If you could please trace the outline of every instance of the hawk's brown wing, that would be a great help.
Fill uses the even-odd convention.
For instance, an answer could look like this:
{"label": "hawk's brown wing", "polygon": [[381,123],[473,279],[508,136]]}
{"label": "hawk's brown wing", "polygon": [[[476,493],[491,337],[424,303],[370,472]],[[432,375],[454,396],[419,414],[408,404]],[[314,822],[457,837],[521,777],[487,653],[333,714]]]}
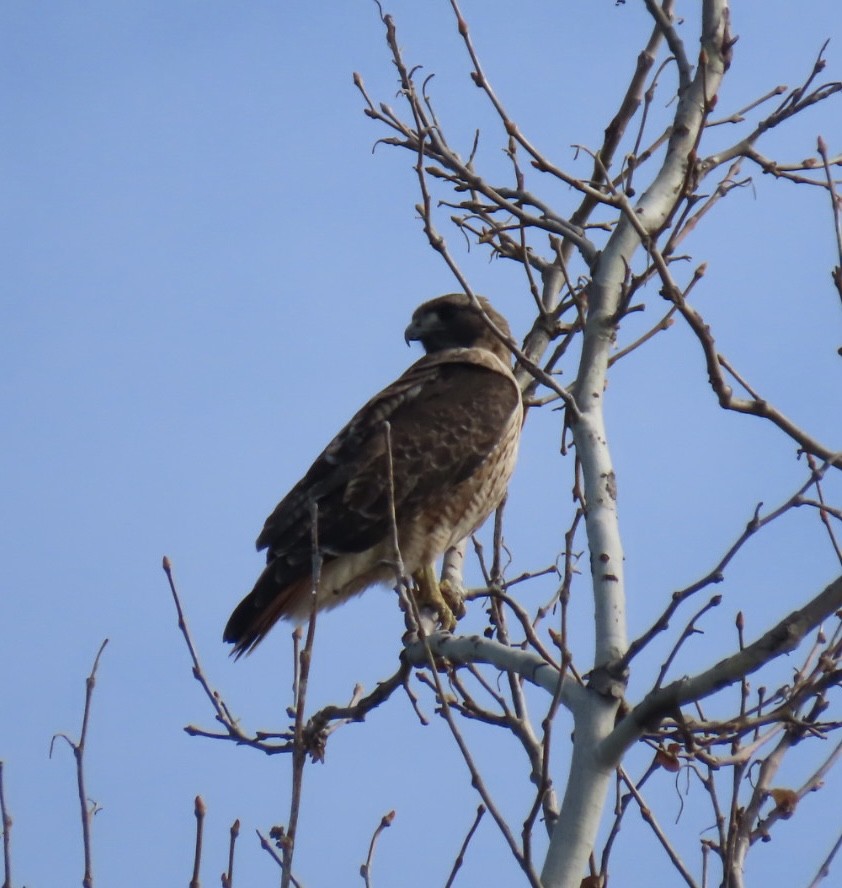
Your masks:
{"label": "hawk's brown wing", "polygon": [[[520,392],[509,368],[487,350],[470,348],[445,350],[422,358],[363,407],[324,450],[305,475],[269,516],[257,541],[258,548],[267,548],[267,567],[254,589],[233,613],[225,631],[225,640],[235,641],[240,651],[252,646],[281,616],[300,615],[301,602],[292,599],[310,590],[312,555],[311,501],[318,506],[318,540],[325,563],[371,549],[390,537],[390,483],[386,430],[388,420],[396,519],[399,529],[475,473],[495,449],[516,412],[519,430]],[[273,615],[269,627],[260,619],[256,637],[253,627],[260,613],[268,608]],[[480,520],[498,503],[492,502]]]}

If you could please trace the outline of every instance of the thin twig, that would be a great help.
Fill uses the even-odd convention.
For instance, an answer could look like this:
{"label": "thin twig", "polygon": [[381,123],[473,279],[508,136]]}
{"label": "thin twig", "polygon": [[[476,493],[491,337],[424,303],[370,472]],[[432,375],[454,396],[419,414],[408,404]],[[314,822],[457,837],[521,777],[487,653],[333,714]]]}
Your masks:
{"label": "thin twig", "polygon": [[[792,807],[777,805],[757,826],[750,834],[750,839],[752,843],[767,836],[772,826],[781,819],[788,819],[794,811],[795,805],[807,795],[823,785],[825,776],[842,756],[842,742],[841,740],[811,776],[797,789],[791,793]],[[796,744],[799,740],[789,732],[780,742],[784,745],[780,754],[781,759],[786,749]]]}
{"label": "thin twig", "polygon": [[645,648],[656,635],[668,628],[670,619],[683,602],[709,585],[722,582],[726,567],[747,542],[760,530],[800,504],[801,498],[806,491],[824,476],[830,465],[829,461],[816,468],[812,468],[810,476],[797,490],[778,507],[761,516],[760,511],[763,504],[758,504],[751,519],[747,522],[743,531],[718,562],[706,575],[689,586],[673,592],[669,603],[659,618],[640,636],[631,642],[622,661],[623,666],[627,666],[638,653]]}
{"label": "thin twig", "polygon": [[372,888],[371,875],[371,868],[376,844],[379,837],[392,823],[396,815],[395,810],[392,810],[382,817],[371,838],[367,855],[366,860],[360,867],[360,873],[364,880],[366,888]]}
{"label": "thin twig", "polygon": [[786,92],[786,86],[782,85],[778,85],[760,97],[754,100],[726,117],[706,122],[706,127],[709,128],[729,123],[742,123],[747,113],[772,98]]}
{"label": "thin twig", "polygon": [[107,637],[102,643],[96,655],[91,672],[86,680],[86,691],[82,725],[79,739],[76,743],[63,733],[54,735],[51,741],[50,750],[51,756],[55,740],[60,737],[65,740],[72,749],[76,763],[77,788],[81,814],[83,841],[84,863],[85,870],[82,882],[83,888],[94,888],[92,861],[91,823],[99,808],[96,803],[89,801],[85,787],[84,758],[93,692],[96,682],[96,674],[100,658],[108,642]]}
{"label": "thin twig", "polygon": [[460,848],[444,888],[451,888],[455,880],[457,874],[464,862],[464,858],[469,844],[479,825],[482,818],[486,812],[485,806],[481,803],[478,808],[473,822]]}
{"label": "thin twig", "polygon": [[[319,761],[319,752],[323,749],[325,737],[342,725],[355,722],[362,722],[368,713],[388,699],[394,691],[406,684],[411,672],[411,666],[402,653],[398,669],[393,675],[378,683],[372,692],[365,696],[357,696],[348,706],[327,705],[310,717],[304,731],[308,751]],[[257,736],[265,736],[261,732]]]}
{"label": "thin twig", "polygon": [[414,595],[402,596],[411,612],[415,626],[415,632],[424,652],[424,657],[431,673],[431,681],[440,705],[439,712],[445,720],[471,774],[472,782],[484,805],[491,814],[514,856],[533,888],[540,888],[540,881],[538,875],[517,844],[506,821],[494,803],[454,717],[449,697],[446,693],[437,669],[435,657],[430,646],[430,640]]}
{"label": "thin twig", "polygon": [[[177,611],[178,625],[187,646],[192,663],[192,670],[194,678],[198,681],[215,710],[216,718],[226,729],[228,735],[238,742],[254,745],[254,740],[242,732],[218,692],[212,688],[206,676],[199,660],[197,650],[193,641],[186,618],[175,583],[171,559],[165,555],[162,560],[162,567],[167,578],[173,600]],[[196,734],[216,737],[225,735],[214,735],[189,726],[184,730],[191,735]]]}
{"label": "thin twig", "polygon": [[3,774],[4,763],[0,759],[0,819],[2,819],[3,843],[4,875],[4,880],[2,888],[12,888],[11,860],[10,833],[13,821],[11,816],[8,812],[6,805]]}
{"label": "thin twig", "polygon": [[[648,695],[626,716],[618,723],[611,735],[602,742],[601,753],[607,761],[618,761],[622,753],[645,732],[645,727],[659,723],[667,714],[692,701],[698,701],[743,679],[773,660],[796,649],[804,638],[842,607],[842,575],[804,605],[787,616],[744,649],[721,660],[713,666],[691,677],[682,678]],[[836,681],[836,673],[831,676]]]}
{"label": "thin twig", "polygon": [[[256,833],[259,839],[261,848],[266,851],[282,870],[282,874],[286,872],[284,868],[284,862],[282,858],[277,852],[271,841],[266,837],[257,828]],[[293,888],[302,888],[300,883],[290,872],[289,880]],[[279,841],[283,842],[283,836]]]}
{"label": "thin twig", "polygon": [[429,639],[421,622],[421,617],[414,597],[409,597],[409,603],[413,610],[418,628],[419,639],[423,645],[440,706],[439,712],[445,720],[465,762],[471,775],[471,781],[485,806],[495,821],[511,851],[533,888],[540,888],[540,880],[537,874],[519,847],[507,823],[494,802],[474,760],[473,756],[454,718],[451,705],[436,668],[435,657],[430,647]]}
{"label": "thin twig", "polygon": [[842,846],[842,832],[837,839],[834,845],[820,866],[815,876],[807,888],[817,888],[820,884],[830,873],[830,867],[834,858]]}
{"label": "thin twig", "polygon": [[836,190],[836,184],[831,174],[830,167],[831,162],[828,156],[827,147],[823,138],[819,136],[817,143],[818,150],[822,160],[826,176],[827,188],[831,201],[834,225],[839,261],[839,265],[832,270],[832,277],[841,299],[842,297],[842,223],[840,219],[840,198]]}
{"label": "thin twig", "polygon": [[[629,792],[621,796],[621,776],[620,769],[617,769],[616,780],[616,797],[614,807],[614,819],[603,847],[600,862],[600,872],[604,881],[608,881],[608,867],[613,847],[618,836],[626,813],[633,797]],[[658,769],[657,762],[654,758],[641,777],[636,785],[639,790]],[[623,779],[628,779],[623,771]]]}
{"label": "thin twig", "polygon": [[195,796],[194,813],[196,821],[196,830],[193,871],[191,880],[189,884],[190,888],[200,888],[200,870],[202,854],[203,834],[204,821],[206,810],[205,804],[200,795]]}
{"label": "thin twig", "polygon": [[618,770],[620,778],[626,785],[631,795],[636,801],[643,819],[647,822],[675,868],[690,888],[697,888],[697,884],[669,840],[652,812],[651,808],[647,805],[635,783],[630,778],[621,766]]}
{"label": "thin twig", "polygon": [[240,825],[239,819],[236,819],[231,826],[230,831],[228,862],[227,871],[222,877],[222,888],[234,888],[233,883],[234,859],[236,841],[239,835]]}
{"label": "thin twig", "polygon": [[[246,745],[268,754],[292,753],[295,743],[294,731],[275,732],[258,731],[252,736],[242,730],[218,692],[211,685],[201,666],[174,580],[170,560],[165,556],[163,562],[178,616],[179,626],[188,648],[193,664],[193,673],[216,711],[216,719],[225,727],[225,733],[212,732],[190,725],[184,729],[190,735],[232,741],[240,745]],[[304,744],[308,752],[317,760],[323,755],[324,739],[333,730],[343,724],[363,721],[368,713],[389,698],[396,689],[404,687],[415,705],[407,680],[411,669],[405,657],[401,655],[401,662],[395,674],[384,680],[367,696],[354,698],[347,706],[328,705],[314,714],[303,728]],[[294,700],[300,700],[301,665],[300,627],[294,631]],[[282,743],[268,742],[281,739]]]}
{"label": "thin twig", "polygon": [[[820,442],[764,398],[756,395],[748,399],[736,397],[731,386],[727,383],[722,372],[723,357],[717,350],[714,337],[701,315],[683,299],[670,273],[666,260],[661,252],[651,243],[647,247],[650,256],[658,267],[658,272],[664,285],[663,292],[677,307],[701,346],[707,367],[709,384],[723,409],[767,420],[777,427],[804,451],[814,455],[833,466],[842,469],[842,452],[835,451]],[[751,392],[750,386],[740,377],[740,384]],[[639,220],[634,219],[631,224],[639,228]],[[737,378],[729,364],[729,371]]]}
{"label": "thin twig", "polygon": [[391,423],[387,420],[383,420],[383,431],[385,443],[387,462],[388,494],[388,503],[390,524],[392,556],[394,560],[395,572],[399,584],[405,575],[404,563],[401,554],[397,525],[396,508],[396,500],[394,482],[393,454],[391,442]]}
{"label": "thin twig", "polygon": [[[769,115],[758,123],[749,135],[745,137],[729,148],[703,160],[700,165],[701,169],[706,172],[718,165],[729,161],[738,156],[744,156],[758,163],[764,171],[777,175],[778,169],[775,163],[765,165],[759,159],[754,146],[761,136],[812,105],[826,100],[842,89],[842,82],[831,82],[820,85],[811,92],[807,92],[812,82],[826,65],[823,55],[827,45],[827,40],[820,50],[809,74],[801,85],[793,89]],[[819,184],[811,180],[810,184]]]}
{"label": "thin twig", "polygon": [[311,607],[305,644],[299,655],[299,675],[295,705],[294,737],[291,761],[292,765],[292,783],[289,819],[282,848],[283,864],[281,888],[289,888],[292,882],[292,868],[301,802],[304,770],[308,751],[305,734],[305,708],[317,619],[322,563],[322,557],[319,541],[319,519],[318,502],[314,499],[310,502],[311,520],[311,544],[312,576]]}
{"label": "thin twig", "polygon": [[[819,517],[827,533],[838,560],[842,565],[842,549],[836,535],[830,519],[831,514],[842,520],[842,512],[827,505],[823,491],[821,476],[817,474],[820,468],[811,454],[807,454],[806,459],[816,478],[815,486],[819,504]],[[802,498],[798,504],[810,504]]]}
{"label": "thin twig", "polygon": [[717,594],[713,596],[702,608],[695,613],[680,635],[662,666],[654,685],[654,689],[660,688],[673,661],[679,650],[685,641],[692,635],[701,631],[696,628],[696,622],[706,613],[713,608],[719,606],[722,600],[722,596]]}

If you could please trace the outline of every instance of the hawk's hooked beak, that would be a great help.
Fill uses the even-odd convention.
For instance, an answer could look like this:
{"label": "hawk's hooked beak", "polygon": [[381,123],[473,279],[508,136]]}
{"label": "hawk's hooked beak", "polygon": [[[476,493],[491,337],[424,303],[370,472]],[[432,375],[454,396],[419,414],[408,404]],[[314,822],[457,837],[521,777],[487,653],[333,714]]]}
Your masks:
{"label": "hawk's hooked beak", "polygon": [[404,335],[405,341],[408,346],[414,341],[419,341],[423,333],[422,325],[421,325],[414,320],[406,327]]}

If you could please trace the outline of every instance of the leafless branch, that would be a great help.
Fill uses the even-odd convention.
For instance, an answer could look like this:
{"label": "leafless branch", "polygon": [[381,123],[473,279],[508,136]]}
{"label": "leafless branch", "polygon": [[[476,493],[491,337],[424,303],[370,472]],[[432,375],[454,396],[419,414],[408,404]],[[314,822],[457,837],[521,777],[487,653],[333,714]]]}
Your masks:
{"label": "leafless branch", "polygon": [[[559,670],[548,664],[545,659],[529,651],[518,650],[480,636],[451,636],[447,633],[437,632],[428,636],[427,641],[431,652],[436,656],[445,657],[453,663],[487,663],[495,666],[505,672],[514,672],[551,693],[555,693],[559,680]],[[561,702],[569,708],[574,708],[582,699],[583,688],[570,678],[564,677],[561,681]],[[416,643],[408,646],[406,650],[409,661],[417,665],[427,662],[423,659],[424,649]]]}
{"label": "leafless branch", "polygon": [[366,860],[360,867],[360,873],[364,880],[366,888],[371,888],[372,884],[371,877],[371,868],[375,847],[379,836],[391,825],[397,813],[393,810],[383,816],[373,834],[370,843]]}
{"label": "leafless branch", "polygon": [[447,881],[444,888],[451,888],[455,880],[457,874],[464,862],[464,858],[469,844],[479,825],[486,811],[485,805],[479,804],[475,818],[462,844],[455,860]]}
{"label": "leafless branch", "polygon": [[388,492],[388,501],[390,524],[392,556],[394,560],[396,577],[399,584],[405,575],[405,569],[401,554],[398,536],[396,512],[393,467],[393,459],[391,441],[391,425],[387,419],[383,424],[383,431],[387,461],[387,476],[389,481]]}
{"label": "leafless branch", "polygon": [[[284,868],[284,860],[277,852],[270,839],[274,840],[275,845],[279,845],[282,849],[285,841],[285,835],[282,827],[273,827],[270,831],[270,838],[265,837],[259,830],[255,830],[261,846],[278,865],[281,869],[283,875],[286,871]],[[302,888],[301,883],[290,873],[289,878],[291,885],[295,888]]]}
{"label": "leafless branch", "polygon": [[732,113],[726,117],[710,121],[706,124],[708,128],[725,124],[734,124],[743,122],[746,114],[760,105],[773,98],[786,92],[786,85],[778,85],[740,109]]}
{"label": "leafless branch", "polygon": [[327,705],[311,716],[303,732],[307,749],[318,761],[322,758],[326,737],[340,725],[355,722],[362,722],[368,713],[386,701],[396,689],[406,686],[411,670],[411,666],[405,656],[401,655],[399,668],[393,675],[378,684],[376,688],[368,695],[359,697],[346,706]]}
{"label": "leafless branch", "polygon": [[200,888],[200,872],[202,853],[203,835],[203,831],[206,808],[201,796],[196,795],[194,805],[194,813],[196,821],[196,831],[193,870],[191,880],[189,884],[190,888]]}
{"label": "leafless branch", "polygon": [[802,496],[798,501],[798,505],[817,505],[819,517],[825,529],[838,561],[842,564],[842,547],[837,539],[831,520],[831,516],[842,522],[842,510],[831,507],[826,501],[822,485],[824,472],[817,464],[815,458],[807,453],[806,458],[815,479],[815,486],[818,503],[813,503]]}
{"label": "leafless branch", "polygon": [[775,658],[796,649],[807,634],[842,607],[842,577],[839,577],[803,607],[793,612],[754,642],[737,653],[725,658],[709,669],[695,676],[681,679],[651,693],[624,718],[605,742],[602,752],[607,761],[616,761],[622,751],[650,725],[657,724],[663,716],[692,701],[698,701],[744,678]]}
{"label": "leafless branch", "polygon": [[412,646],[418,648],[425,664],[429,665],[432,679],[440,706],[440,713],[447,724],[471,775],[472,784],[497,825],[513,856],[526,876],[532,888],[541,888],[540,880],[531,863],[524,855],[517,843],[505,819],[494,802],[455,719],[436,667],[433,640],[445,636],[450,639],[449,633],[436,633],[430,636],[424,630],[415,600],[410,597],[410,604],[414,611],[418,628],[419,642],[407,648],[407,655],[412,662],[413,658]]}
{"label": "leafless branch", "polygon": [[[816,144],[824,167],[827,189],[830,196],[839,263],[832,271],[831,275],[837,290],[842,300],[842,221],[840,221],[840,204],[842,200],[836,189],[836,183],[831,174],[830,166],[832,162],[829,158],[826,143],[820,135]],[[837,163],[842,162],[836,158]]]}
{"label": "leafless branch", "polygon": [[747,522],[743,531],[718,562],[709,572],[691,585],[673,592],[668,605],[656,621],[640,636],[630,643],[622,662],[627,666],[638,653],[645,648],[654,637],[668,628],[670,620],[681,604],[695,594],[710,585],[722,582],[726,567],[745,544],[750,539],[762,529],[802,503],[803,494],[823,477],[829,467],[829,463],[817,467],[813,463],[809,478],[789,497],[778,507],[761,516],[760,511],[762,503],[758,504],[751,519]]}
{"label": "leafless branch", "polygon": [[678,93],[682,93],[689,85],[692,74],[692,66],[687,57],[683,41],[674,27],[671,4],[662,6],[655,0],[645,0],[647,9],[666,41],[670,51],[676,62],[678,70],[679,82]]}
{"label": "leafless branch", "polygon": [[[776,800],[774,790],[767,792],[767,797],[771,797],[776,802],[776,806],[750,833],[750,839],[752,843],[767,836],[772,826],[781,819],[789,819],[794,812],[797,805],[806,795],[815,791],[822,785],[826,776],[842,755],[842,741],[840,741],[816,770],[803,784],[798,790],[787,791],[778,795]],[[801,737],[797,731],[789,731],[782,740],[782,752],[781,759],[786,750],[800,741]]]}
{"label": "leafless branch", "polygon": [[236,841],[239,835],[240,825],[239,819],[236,819],[230,828],[228,862],[227,869],[222,878],[222,888],[234,888],[233,878],[234,866],[234,858]]}
{"label": "leafless branch", "polygon": [[299,655],[299,671],[295,698],[293,703],[295,711],[293,745],[291,760],[292,770],[292,784],[289,819],[282,847],[283,866],[281,888],[288,888],[292,883],[292,868],[301,802],[304,770],[307,761],[308,751],[305,735],[305,710],[317,619],[317,605],[321,581],[322,557],[319,541],[319,513],[317,500],[310,502],[312,579],[311,605],[305,644]]}
{"label": "leafless branch", "polygon": [[105,639],[97,652],[91,672],[86,680],[86,692],[82,723],[79,739],[76,743],[66,734],[57,734],[53,736],[50,746],[50,757],[56,738],[62,738],[67,742],[73,752],[76,763],[77,786],[82,826],[84,862],[83,888],[93,888],[94,882],[93,876],[92,857],[91,822],[100,808],[88,798],[85,784],[84,759],[93,693],[96,682],[96,674],[101,656],[109,640]]}
{"label": "leafless branch", "polygon": [[660,688],[672,662],[683,644],[690,636],[699,632],[696,626],[697,621],[706,613],[713,608],[721,605],[722,595],[714,595],[691,619],[686,626],[675,643],[666,660],[662,666],[654,685],[655,690]]}
{"label": "leafless branch", "polygon": [[13,821],[6,807],[4,780],[4,763],[0,759],[0,819],[2,820],[3,840],[4,880],[2,888],[12,888],[11,848],[10,841],[10,833]]}
{"label": "leafless branch", "polygon": [[670,860],[686,884],[692,888],[698,888],[697,884],[656,818],[651,808],[645,801],[638,787],[628,776],[624,769],[620,766],[619,771],[620,778],[626,786],[637,804],[644,821],[648,824]]}
{"label": "leafless branch", "polygon": [[738,156],[744,156],[758,163],[765,172],[777,172],[777,167],[774,163],[764,164],[754,147],[761,136],[812,105],[825,101],[842,90],[842,82],[829,82],[809,91],[813,82],[826,66],[823,56],[827,41],[821,48],[810,72],[804,82],[798,87],[792,89],[773,111],[767,117],[760,121],[751,133],[729,148],[706,158],[700,163],[700,170],[704,173],[718,165],[732,160]]}
{"label": "leafless branch", "polygon": [[816,875],[810,883],[808,888],[817,888],[823,880],[829,876],[831,864],[836,855],[842,847],[842,834],[841,832],[834,845],[820,866]]}
{"label": "leafless branch", "polygon": [[215,711],[215,718],[224,727],[225,733],[212,732],[190,725],[185,727],[185,732],[192,736],[201,736],[213,739],[231,740],[238,744],[247,745],[269,754],[290,752],[292,748],[292,737],[284,744],[270,744],[256,736],[250,736],[242,730],[218,691],[212,687],[200,663],[175,583],[170,559],[164,555],[162,565],[167,578],[178,616],[178,625],[187,646],[192,663],[192,674],[199,683]]}

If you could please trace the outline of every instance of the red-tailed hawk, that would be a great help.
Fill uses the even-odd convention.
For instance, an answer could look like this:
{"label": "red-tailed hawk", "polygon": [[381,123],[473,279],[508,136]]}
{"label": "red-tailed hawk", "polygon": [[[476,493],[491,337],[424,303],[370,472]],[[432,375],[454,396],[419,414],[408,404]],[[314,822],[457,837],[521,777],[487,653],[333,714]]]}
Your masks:
{"label": "red-tailed hawk", "polygon": [[[236,656],[253,649],[279,619],[306,620],[312,608],[312,502],[317,505],[317,533],[322,562],[316,608],[332,608],[376,583],[396,584],[391,503],[393,497],[400,555],[407,575],[422,573],[435,559],[478,527],[502,500],[515,463],[523,416],[520,390],[510,368],[510,354],[465,294],[451,294],[426,302],[415,311],[404,338],[421,342],[427,354],[367,403],[336,436],[268,518],[257,540],[257,549],[267,549],[267,565],[253,589],[234,610],[224,630],[224,641],[233,643]],[[478,299],[484,313],[503,334],[510,335],[507,321],[483,298]],[[393,495],[388,466],[391,454]]]}

